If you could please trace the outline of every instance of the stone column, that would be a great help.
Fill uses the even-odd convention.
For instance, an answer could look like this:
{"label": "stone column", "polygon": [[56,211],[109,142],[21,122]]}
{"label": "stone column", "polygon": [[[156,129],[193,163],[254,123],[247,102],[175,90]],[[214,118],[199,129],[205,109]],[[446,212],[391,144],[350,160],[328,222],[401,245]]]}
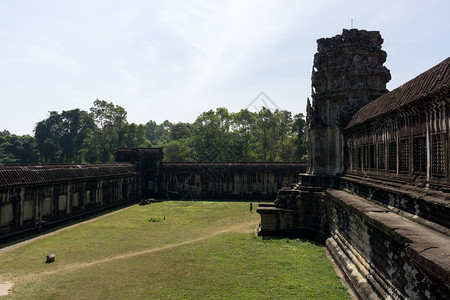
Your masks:
{"label": "stone column", "polygon": [[386,84],[390,79],[390,71],[382,65],[386,59],[386,52],[380,49],[383,39],[378,31],[369,31],[353,29],[349,30],[344,29],[342,34],[331,38],[324,38],[317,41],[319,51],[315,54],[312,75],[312,103],[308,98],[307,111],[308,165],[308,173],[334,175],[344,172],[344,153],[345,149],[343,131],[357,110],[366,104],[387,92]]}

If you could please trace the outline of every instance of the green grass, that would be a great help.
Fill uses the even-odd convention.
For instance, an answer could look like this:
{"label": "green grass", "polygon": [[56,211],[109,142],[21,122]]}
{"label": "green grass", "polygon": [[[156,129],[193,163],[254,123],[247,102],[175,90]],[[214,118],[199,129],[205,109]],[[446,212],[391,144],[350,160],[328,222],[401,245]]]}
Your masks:
{"label": "green grass", "polygon": [[[254,236],[253,231],[259,220],[259,215],[248,211],[249,203],[231,202],[204,202],[165,202],[142,206],[133,206],[121,211],[69,229],[59,233],[0,254],[0,281],[8,280],[15,283],[12,293],[3,299],[177,299],[182,298],[205,299],[350,299],[347,291],[342,285],[322,247],[309,242],[289,239],[264,239]],[[56,262],[48,264],[44,263],[46,255],[51,253],[56,254]]]}

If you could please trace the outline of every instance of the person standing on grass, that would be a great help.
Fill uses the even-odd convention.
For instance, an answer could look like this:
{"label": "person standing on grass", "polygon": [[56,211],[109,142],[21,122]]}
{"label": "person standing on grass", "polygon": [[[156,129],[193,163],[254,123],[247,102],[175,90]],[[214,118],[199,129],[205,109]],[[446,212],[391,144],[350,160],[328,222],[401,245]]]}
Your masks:
{"label": "person standing on grass", "polygon": [[250,206],[250,210],[249,208],[250,212],[252,212],[252,207],[253,209],[252,203],[251,201]]}

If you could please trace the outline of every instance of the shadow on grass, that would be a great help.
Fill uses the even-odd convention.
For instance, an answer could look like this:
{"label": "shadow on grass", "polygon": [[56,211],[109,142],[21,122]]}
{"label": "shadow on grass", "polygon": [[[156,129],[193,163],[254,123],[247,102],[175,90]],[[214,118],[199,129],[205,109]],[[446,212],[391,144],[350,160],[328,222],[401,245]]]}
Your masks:
{"label": "shadow on grass", "polygon": [[27,229],[25,233],[19,233],[10,237],[0,239],[0,253],[8,249],[33,240],[42,238],[52,233],[70,226],[78,224],[82,222],[88,221],[99,217],[134,205],[138,203],[137,201],[132,201],[126,203],[114,205],[104,209],[96,210],[88,212],[82,215],[74,216],[69,218],[58,220],[55,222],[42,227],[42,230],[39,232],[37,228],[31,228]]}
{"label": "shadow on grass", "polygon": [[285,240],[287,244],[288,243],[296,242],[303,243],[310,243],[319,246],[324,246],[324,243],[314,239],[309,239],[309,238],[290,236],[292,237],[280,236],[274,235],[271,235],[267,236],[261,236],[262,238],[262,240],[275,240],[280,241]]}
{"label": "shadow on grass", "polygon": [[[19,232],[9,237],[0,237],[0,253],[10,248],[23,243],[42,238],[49,234],[67,227],[91,220],[99,217],[133,205],[139,204],[139,200],[137,200],[114,205],[107,208],[102,208],[84,213],[85,214],[74,216],[56,221],[43,226],[41,231],[39,232],[37,228],[28,228],[22,232]],[[235,202],[256,202],[259,200],[251,199],[202,199],[194,200],[190,199],[178,200],[170,200],[163,198],[156,198],[156,203],[160,203],[168,201],[178,202],[176,201],[191,202]],[[151,205],[151,203],[145,205]]]}

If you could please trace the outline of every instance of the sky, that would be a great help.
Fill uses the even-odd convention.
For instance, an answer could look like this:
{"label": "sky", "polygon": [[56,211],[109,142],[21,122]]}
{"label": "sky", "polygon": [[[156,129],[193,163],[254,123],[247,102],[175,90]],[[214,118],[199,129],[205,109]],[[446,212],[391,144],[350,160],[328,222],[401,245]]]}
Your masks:
{"label": "sky", "polygon": [[[236,112],[246,108],[256,110],[265,102],[269,107],[290,110],[292,114],[305,113],[306,100],[311,94],[311,72],[317,39],[341,34],[343,28],[353,28],[380,31],[384,41],[382,48],[389,54],[385,65],[391,72],[392,78],[387,87],[392,90],[450,56],[450,1],[446,0],[369,0],[365,1],[333,0],[140,0],[0,0],[0,130],[7,130],[14,134],[33,134],[35,124],[49,116],[49,111],[60,111],[78,108],[88,111],[97,98],[122,106],[128,113],[128,121],[143,125],[149,121],[192,122],[203,112],[220,107]],[[262,91],[267,97],[258,98]]]}

